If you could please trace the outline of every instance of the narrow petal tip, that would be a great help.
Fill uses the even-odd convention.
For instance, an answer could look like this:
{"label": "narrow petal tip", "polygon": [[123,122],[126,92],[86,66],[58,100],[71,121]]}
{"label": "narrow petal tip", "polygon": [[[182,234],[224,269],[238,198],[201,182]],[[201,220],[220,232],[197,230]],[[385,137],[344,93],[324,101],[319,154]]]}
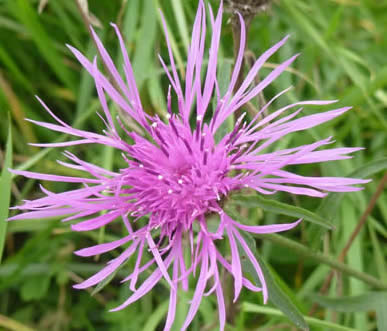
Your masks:
{"label": "narrow petal tip", "polygon": [[76,284],[72,286],[74,289],[78,289],[79,290],[87,288],[83,286],[82,287],[82,283],[78,284]]}

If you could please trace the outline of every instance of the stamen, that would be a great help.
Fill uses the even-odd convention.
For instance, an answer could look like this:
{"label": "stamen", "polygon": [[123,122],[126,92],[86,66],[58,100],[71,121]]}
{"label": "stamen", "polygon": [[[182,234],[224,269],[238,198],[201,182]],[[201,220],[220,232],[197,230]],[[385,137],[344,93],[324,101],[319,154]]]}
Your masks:
{"label": "stamen", "polygon": [[204,143],[204,138],[202,138],[200,144],[200,151],[203,151]]}
{"label": "stamen", "polygon": [[185,145],[190,154],[192,155],[192,150],[185,138],[182,138],[183,142]]}
{"label": "stamen", "polygon": [[169,154],[162,145],[161,147],[160,145],[160,148],[164,155],[168,158],[169,158]]}
{"label": "stamen", "polygon": [[168,120],[170,117],[168,117],[169,115],[170,116],[171,113],[172,115],[172,108],[171,91],[171,85],[169,85],[167,99],[167,109],[169,113],[170,114],[167,114],[167,116]]}
{"label": "stamen", "polygon": [[167,145],[165,141],[161,135],[162,134],[158,131],[155,131],[156,136],[158,137],[161,143],[162,144]]}
{"label": "stamen", "polygon": [[177,129],[174,123],[174,122],[173,118],[170,122],[172,128],[174,132],[177,137],[180,137]]}

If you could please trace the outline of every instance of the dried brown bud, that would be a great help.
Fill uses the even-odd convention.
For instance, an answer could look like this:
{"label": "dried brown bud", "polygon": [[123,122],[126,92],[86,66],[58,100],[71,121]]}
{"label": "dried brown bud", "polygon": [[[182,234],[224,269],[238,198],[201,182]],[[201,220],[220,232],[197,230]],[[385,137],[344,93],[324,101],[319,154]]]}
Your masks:
{"label": "dried brown bud", "polygon": [[271,0],[224,0],[225,6],[225,11],[228,12],[233,13],[238,12],[242,14],[242,16],[247,17],[253,17],[258,13],[266,10],[270,4]]}

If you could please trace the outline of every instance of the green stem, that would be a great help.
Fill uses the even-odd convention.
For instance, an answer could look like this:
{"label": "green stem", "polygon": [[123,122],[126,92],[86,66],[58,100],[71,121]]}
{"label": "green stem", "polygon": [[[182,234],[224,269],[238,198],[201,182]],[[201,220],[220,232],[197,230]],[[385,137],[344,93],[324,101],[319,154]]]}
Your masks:
{"label": "green stem", "polygon": [[254,236],[262,239],[269,240],[281,246],[287,247],[293,252],[299,255],[319,262],[330,266],[335,269],[360,280],[378,289],[387,290],[387,284],[381,281],[374,277],[364,273],[351,268],[347,265],[338,261],[333,257],[318,252],[314,252],[309,248],[292,240],[288,239],[276,234],[254,234]]}

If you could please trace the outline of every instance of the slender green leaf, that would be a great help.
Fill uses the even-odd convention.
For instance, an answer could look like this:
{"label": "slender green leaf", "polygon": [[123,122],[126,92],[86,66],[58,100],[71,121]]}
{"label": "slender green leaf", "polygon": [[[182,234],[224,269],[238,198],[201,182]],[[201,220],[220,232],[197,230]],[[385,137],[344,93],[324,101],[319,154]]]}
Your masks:
{"label": "slender green leaf", "polygon": [[154,50],[154,43],[156,39],[157,31],[157,19],[155,7],[153,1],[145,1],[143,4],[143,8],[141,16],[141,27],[139,31],[136,46],[136,50],[134,55],[133,64],[134,73],[136,78],[137,87],[140,90],[145,80],[146,75],[151,68],[154,59],[153,57],[155,53]]}
{"label": "slender green leaf", "polygon": [[304,13],[297,7],[293,1],[289,0],[283,0],[284,9],[285,7],[289,13],[294,19],[294,23],[300,26],[303,32],[309,35],[311,41],[314,41],[316,45],[317,45],[329,56],[333,56],[330,48],[326,41],[323,38],[321,34],[318,30]]}
{"label": "slender green leaf", "polygon": [[324,218],[314,213],[303,208],[291,205],[274,200],[264,198],[258,195],[251,196],[233,195],[231,202],[251,208],[253,207],[257,207],[261,208],[266,211],[290,216],[300,218],[328,229],[333,229],[333,226],[328,223]]}
{"label": "slender green leaf", "polygon": [[[320,215],[330,221],[333,221],[337,214],[338,209],[341,203],[344,196],[342,193],[333,192],[328,194],[328,196],[324,198],[318,208],[316,213]],[[387,158],[383,158],[378,160],[370,162],[367,164],[357,169],[348,175],[348,177],[359,178],[367,178],[382,170],[387,169]],[[325,232],[326,231],[320,228],[314,232],[312,237],[311,242],[314,248],[318,246],[321,241],[320,239]]]}
{"label": "slender green leaf", "polygon": [[6,328],[6,330],[17,331],[34,331],[35,329],[30,328],[19,322],[6,316],[0,315],[0,326]]}
{"label": "slender green leaf", "polygon": [[363,281],[376,288],[383,289],[387,289],[387,284],[384,282],[370,275],[356,270],[345,264],[340,262],[335,258],[328,255],[313,251],[310,247],[305,246],[297,242],[276,234],[266,234],[262,235],[258,234],[254,234],[254,236],[263,239],[272,241],[272,242],[287,248],[294,253],[299,255],[310,259],[318,263],[322,263],[327,265],[348,275]]}
{"label": "slender green leaf", "polygon": [[351,173],[350,172],[349,177],[360,178],[367,178],[379,172],[379,171],[387,169],[387,158],[381,158],[383,159],[376,160],[368,163],[360,167]]}
{"label": "slender green leaf", "polygon": [[[95,89],[94,86],[94,80],[91,76],[86,70],[82,70],[80,76],[80,80],[78,88],[78,95],[75,114],[78,118],[89,106]],[[87,46],[86,57],[91,58],[95,53],[95,46],[93,41],[89,41]],[[104,32],[98,34],[102,41],[104,40]]]}
{"label": "slender green leaf", "polygon": [[[303,330],[310,330],[304,319],[301,313],[296,306],[279,286],[272,275],[269,268],[264,260],[259,255],[256,250],[255,242],[253,238],[244,232],[243,235],[249,247],[256,257],[260,265],[263,272],[269,295],[269,300],[287,316],[295,325]],[[257,273],[238,240],[238,248],[242,263],[243,270],[247,271],[252,277],[257,286],[262,286]]]}
{"label": "slender green leaf", "polygon": [[[172,51],[175,58],[176,64],[181,76],[184,77],[185,71],[185,66],[183,62],[183,59],[178,46],[174,35],[171,30],[169,26],[169,23],[165,17],[168,34],[168,37],[170,41]],[[158,14],[158,19],[160,26],[163,30],[161,16],[159,15]],[[157,4],[158,8],[160,6],[159,4],[159,0],[155,0]],[[167,63],[169,62],[168,60]]]}
{"label": "slender green leaf", "polygon": [[92,297],[93,296],[99,292],[113,280],[116,275],[118,271],[118,269],[117,269],[107,277],[97,284],[97,285],[93,290],[91,293]]}
{"label": "slender green leaf", "polygon": [[178,303],[176,309],[176,313],[174,322],[172,326],[171,331],[180,331],[183,325],[187,315],[189,307],[189,305],[184,303],[188,303],[192,298],[193,293],[190,293],[193,291],[179,291],[178,294]]}
{"label": "slender green leaf", "polygon": [[380,89],[387,85],[387,66],[380,68],[373,78],[373,79],[369,80],[365,88],[366,94],[362,92],[361,88],[358,86],[350,87],[341,99],[339,105],[358,105],[365,101],[367,96],[374,94],[376,90]]}
{"label": "slender green leaf", "polygon": [[349,297],[330,298],[315,294],[308,295],[314,301],[323,306],[332,309],[343,312],[351,312],[366,311],[375,310],[382,300],[387,300],[387,292],[368,292],[368,293],[361,295]]}
{"label": "slender green leaf", "polygon": [[14,79],[19,81],[30,93],[35,93],[35,88],[31,83],[21,71],[19,67],[15,62],[11,55],[1,46],[0,47],[0,59],[2,63],[9,71]]}
{"label": "slender green leaf", "polygon": [[15,16],[27,27],[40,52],[50,66],[53,71],[67,88],[74,91],[74,86],[71,72],[69,70],[66,66],[60,64],[62,62],[62,57],[57,51],[53,43],[38,17],[37,11],[33,9],[30,1],[26,0],[17,0],[13,1],[8,1],[7,3]]}
{"label": "slender green leaf", "polygon": [[[15,169],[19,170],[28,170],[45,157],[51,152],[56,149],[52,147],[48,147],[50,148],[45,148],[40,151],[26,161],[22,163]],[[93,104],[88,108],[86,112],[83,113],[82,112],[80,116],[76,118],[73,125],[71,125],[75,128],[79,128],[86,120],[90,115],[95,113],[95,112],[98,106],[99,108],[99,103],[94,103],[96,104]],[[53,142],[61,142],[65,141],[68,136],[70,135],[66,134],[62,134]]]}
{"label": "slender green leaf", "polygon": [[8,169],[12,167],[12,137],[11,122],[9,119],[8,133],[8,137],[6,145],[5,157],[0,180],[0,197],[1,195],[0,204],[0,262],[1,262],[5,241],[7,230],[7,221],[9,210],[10,199],[11,191],[11,180],[12,176]]}
{"label": "slender green leaf", "polygon": [[[231,63],[227,61],[221,61],[220,66],[218,77],[219,89],[221,96],[225,93],[227,89],[229,84],[232,67]],[[234,125],[234,121],[232,116],[229,116],[221,125],[215,134],[215,141],[218,142],[228,133],[233,131]],[[213,109],[217,108],[216,107],[216,102],[214,99],[213,104]]]}
{"label": "slender green leaf", "polygon": [[[304,316],[305,321],[309,323],[311,326],[322,327],[326,328],[326,330],[335,331],[359,331],[352,328],[347,327],[339,325],[334,323],[321,320],[307,316]],[[276,309],[265,307],[250,303],[244,302],[242,305],[242,310],[246,312],[255,313],[260,313],[269,315],[274,316],[285,316],[282,312]]]}
{"label": "slender green leaf", "polygon": [[80,39],[79,35],[82,31],[79,27],[79,22],[75,21],[69,14],[69,13],[60,1],[50,1],[50,7],[56,14],[61,25],[66,32],[67,35],[70,39],[71,45],[79,49],[82,49],[83,45]]}
{"label": "slender green leaf", "polygon": [[319,303],[320,305],[337,311],[348,312],[370,311],[372,310],[376,311],[376,317],[377,321],[378,331],[387,331],[387,320],[386,316],[387,306],[387,292],[369,292],[362,295],[350,297],[333,298],[329,298],[318,295],[311,295],[310,297],[315,301]]}
{"label": "slender green leaf", "polygon": [[379,275],[381,279],[387,280],[387,262],[383,253],[382,246],[377,237],[374,228],[375,224],[379,224],[375,221],[373,222],[368,222],[368,229],[374,251],[374,259],[377,270]]}
{"label": "slender green leaf", "polygon": [[163,303],[158,306],[150,316],[146,319],[147,321],[142,330],[147,331],[155,331],[159,323],[161,322],[168,310],[168,301],[164,301]]}
{"label": "slender green leaf", "polygon": [[[139,12],[140,0],[131,0],[126,3],[125,12],[123,16],[123,20],[121,28],[121,33],[123,34],[128,51],[128,55],[131,56],[131,46],[132,46],[136,31],[136,26],[140,17]],[[122,64],[118,67],[119,71],[122,67]]]}
{"label": "slender green leaf", "polygon": [[182,0],[175,0],[171,3],[179,29],[178,30],[181,36],[185,49],[188,50],[189,46],[189,36],[187,24],[185,14],[182,5]]}
{"label": "slender green leaf", "polygon": [[[343,247],[348,241],[358,221],[357,213],[350,199],[343,199],[343,203],[341,209],[341,217],[343,221],[341,234],[340,247]],[[361,231],[356,237],[346,257],[346,262],[355,269],[363,272],[365,271],[364,242],[364,231]],[[352,296],[364,293],[367,289],[367,285],[356,279],[349,279],[349,285],[348,294]],[[354,318],[354,322],[353,326],[360,330],[366,330],[368,325],[367,314],[363,313],[358,313]]]}

